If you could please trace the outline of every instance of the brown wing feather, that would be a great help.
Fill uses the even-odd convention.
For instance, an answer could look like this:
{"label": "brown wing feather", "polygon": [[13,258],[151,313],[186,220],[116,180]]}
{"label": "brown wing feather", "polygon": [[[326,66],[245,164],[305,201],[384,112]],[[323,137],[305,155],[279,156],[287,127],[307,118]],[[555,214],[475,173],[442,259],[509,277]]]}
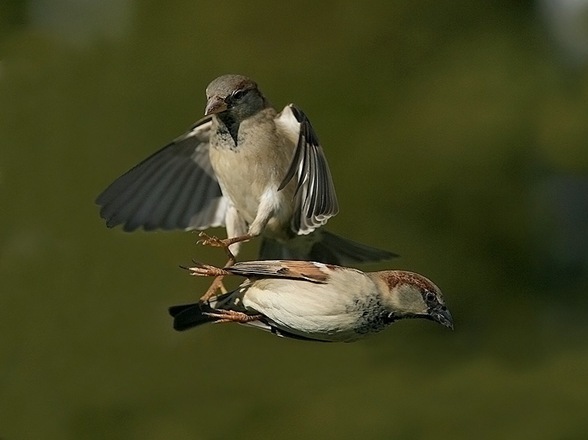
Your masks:
{"label": "brown wing feather", "polygon": [[265,261],[250,261],[237,263],[225,269],[233,274],[249,277],[260,277],[279,278],[298,279],[318,283],[327,283],[329,278],[329,271],[340,269],[339,266],[329,265],[321,263],[305,261],[285,260],[269,260]]}

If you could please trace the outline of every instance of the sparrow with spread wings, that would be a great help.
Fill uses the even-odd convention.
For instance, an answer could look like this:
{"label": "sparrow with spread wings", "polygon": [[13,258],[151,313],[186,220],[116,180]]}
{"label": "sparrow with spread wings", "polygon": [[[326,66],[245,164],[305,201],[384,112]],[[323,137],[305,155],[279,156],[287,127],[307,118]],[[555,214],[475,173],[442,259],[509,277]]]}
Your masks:
{"label": "sparrow with spread wings", "polygon": [[259,236],[263,237],[260,252],[260,259],[310,260],[336,264],[351,264],[388,259],[396,254],[348,240],[319,228],[338,212],[338,204],[329,168],[316,134],[304,113],[293,104],[288,105],[279,113],[271,106],[254,81],[242,75],[224,75],[213,80],[206,89],[207,103],[204,118],[197,122],[189,131],[146,159],[117,179],[98,196],[97,202],[101,207],[100,213],[109,227],[122,224],[124,230],[129,231],[142,227],[146,230],[161,229],[203,229],[225,225],[228,238],[221,242],[236,254],[240,242]]}

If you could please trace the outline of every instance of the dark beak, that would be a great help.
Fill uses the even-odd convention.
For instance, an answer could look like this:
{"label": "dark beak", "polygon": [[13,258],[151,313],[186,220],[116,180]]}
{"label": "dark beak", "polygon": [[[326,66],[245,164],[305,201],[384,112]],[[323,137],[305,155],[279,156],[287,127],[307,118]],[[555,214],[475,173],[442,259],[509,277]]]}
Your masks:
{"label": "dark beak", "polygon": [[207,116],[211,114],[215,114],[220,113],[228,109],[227,104],[223,98],[217,95],[213,95],[208,101],[205,110],[205,115]]}
{"label": "dark beak", "polygon": [[446,307],[439,307],[429,311],[429,315],[431,319],[448,328],[452,330],[454,329],[453,323],[453,319],[451,314]]}

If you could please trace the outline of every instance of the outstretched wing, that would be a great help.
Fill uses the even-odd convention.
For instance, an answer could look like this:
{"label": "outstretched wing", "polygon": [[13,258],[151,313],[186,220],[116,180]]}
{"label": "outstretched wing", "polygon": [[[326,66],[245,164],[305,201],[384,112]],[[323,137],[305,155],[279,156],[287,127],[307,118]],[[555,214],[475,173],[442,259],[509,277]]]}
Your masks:
{"label": "outstretched wing", "polygon": [[224,225],[227,200],[223,197],[218,183],[211,166],[208,153],[211,118],[207,117],[197,122],[189,131],[149,157],[118,178],[97,197],[96,203],[101,206],[100,214],[109,228],[121,224],[126,232],[142,227],[146,230],[161,229],[201,229]]}
{"label": "outstretched wing", "polygon": [[338,204],[335,191],[330,172],[324,153],[317,136],[305,114],[294,105],[290,104],[283,109],[276,119],[277,128],[283,135],[295,140],[297,146],[290,166],[278,190],[283,189],[292,179],[296,177],[296,210],[291,223],[292,230],[298,234],[307,234],[326,223],[328,219],[338,213]]}
{"label": "outstretched wing", "polygon": [[248,277],[279,278],[295,279],[308,281],[316,283],[327,283],[329,278],[329,272],[340,268],[337,266],[314,262],[293,260],[266,260],[262,261],[249,261],[236,263],[232,266],[224,268],[233,274]]}

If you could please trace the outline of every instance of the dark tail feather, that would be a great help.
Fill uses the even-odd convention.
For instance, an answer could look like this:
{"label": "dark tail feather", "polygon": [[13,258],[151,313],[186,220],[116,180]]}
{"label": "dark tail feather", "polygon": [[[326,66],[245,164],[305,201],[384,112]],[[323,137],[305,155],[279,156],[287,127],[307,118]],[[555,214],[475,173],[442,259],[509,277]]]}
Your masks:
{"label": "dark tail feather", "polygon": [[324,230],[319,230],[308,236],[299,236],[294,238],[286,243],[282,243],[268,238],[263,239],[260,251],[260,259],[308,260],[344,266],[349,265],[387,260],[398,256],[397,254],[355,242],[336,235]]}
{"label": "dark tail feather", "polygon": [[398,257],[395,253],[373,247],[349,240],[326,231],[322,231],[322,239],[312,247],[311,258],[316,258],[321,261],[320,257],[324,254],[325,256],[334,255],[337,260],[334,264],[343,265],[383,261]]}
{"label": "dark tail feather", "polygon": [[[259,252],[259,260],[305,260],[305,257],[308,252],[306,250],[290,247],[280,242],[269,238],[263,237]],[[297,238],[292,239],[296,240]]]}
{"label": "dark tail feather", "polygon": [[208,312],[214,310],[206,304],[195,303],[193,304],[189,304],[172,306],[168,309],[169,313],[174,319],[173,328],[178,331],[183,331],[199,325],[215,321],[215,318],[205,315],[204,312]]}

